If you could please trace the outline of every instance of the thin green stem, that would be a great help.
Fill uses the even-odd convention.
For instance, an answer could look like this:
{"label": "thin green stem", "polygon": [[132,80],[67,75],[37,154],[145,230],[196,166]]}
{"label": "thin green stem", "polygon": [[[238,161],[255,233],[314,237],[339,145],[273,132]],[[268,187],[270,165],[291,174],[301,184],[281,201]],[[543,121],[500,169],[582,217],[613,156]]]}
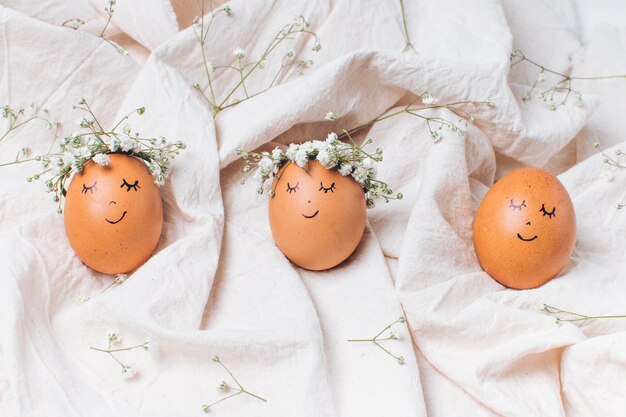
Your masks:
{"label": "thin green stem", "polygon": [[405,46],[404,51],[411,49],[415,50],[415,49],[411,42],[409,33],[408,29],[406,13],[404,5],[404,0],[400,0],[400,4],[402,16],[404,33],[405,37]]}
{"label": "thin green stem", "polygon": [[544,304],[543,310],[551,314],[568,314],[577,318],[565,318],[557,316],[557,320],[563,322],[583,322],[583,324],[589,320],[598,319],[622,319],[626,318],[626,315],[588,315],[575,312],[567,310]]}

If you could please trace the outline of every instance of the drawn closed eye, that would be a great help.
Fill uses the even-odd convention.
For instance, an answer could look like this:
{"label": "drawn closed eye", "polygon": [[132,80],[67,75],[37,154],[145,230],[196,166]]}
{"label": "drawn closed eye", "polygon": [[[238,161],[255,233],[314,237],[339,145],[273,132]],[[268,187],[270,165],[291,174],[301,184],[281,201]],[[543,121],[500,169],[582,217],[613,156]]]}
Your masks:
{"label": "drawn closed eye", "polygon": [[94,181],[93,185],[92,185],[88,187],[84,184],[83,183],[83,188],[80,192],[86,194],[88,190],[92,195],[94,191],[97,190],[96,183],[97,185],[97,181]]}
{"label": "drawn closed eye", "polygon": [[291,194],[293,192],[297,192],[297,191],[299,188],[299,182],[296,183],[295,186],[291,187],[289,181],[287,184],[287,192]]}
{"label": "drawn closed eye", "polygon": [[525,204],[525,200],[523,200],[521,204],[518,205],[514,204],[514,200],[512,198],[510,201],[510,206],[508,206],[513,208],[513,211],[517,210],[516,209],[521,211],[522,209],[522,207],[527,207]]}
{"label": "drawn closed eye", "polygon": [[541,208],[539,211],[543,213],[543,216],[547,216],[546,215],[550,218],[552,218],[554,215],[555,217],[555,212],[556,208],[554,206],[551,212],[548,212],[545,208],[544,204],[542,204]]}
{"label": "drawn closed eye", "polygon": [[120,185],[120,189],[121,188],[125,186],[127,187],[127,192],[133,189],[138,192],[138,188],[142,188],[138,185],[138,180],[135,180],[133,184],[129,184],[125,179],[123,179],[123,183]]}
{"label": "drawn closed eye", "polygon": [[323,189],[324,193],[326,193],[330,190],[333,194],[336,188],[334,182],[329,186],[331,187],[324,187],[323,183],[321,181],[319,191],[322,191]]}

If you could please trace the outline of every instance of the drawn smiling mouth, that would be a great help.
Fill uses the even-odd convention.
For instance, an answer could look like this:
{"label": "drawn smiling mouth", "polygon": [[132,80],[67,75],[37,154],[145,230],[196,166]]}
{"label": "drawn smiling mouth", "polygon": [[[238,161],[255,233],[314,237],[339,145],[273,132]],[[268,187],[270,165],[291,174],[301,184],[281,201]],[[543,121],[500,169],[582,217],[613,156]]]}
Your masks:
{"label": "drawn smiling mouth", "polygon": [[314,218],[319,212],[319,210],[317,210],[313,215],[307,216],[309,215],[302,214],[302,216],[308,219]]}
{"label": "drawn smiling mouth", "polygon": [[106,221],[111,224],[116,224],[120,222],[125,216],[127,212],[125,211],[124,211],[121,217],[116,221],[112,221],[105,218]]}
{"label": "drawn smiling mouth", "polygon": [[528,242],[535,240],[535,239],[539,237],[536,235],[533,237],[529,239],[524,238],[518,233],[517,232],[517,236],[520,240]]}

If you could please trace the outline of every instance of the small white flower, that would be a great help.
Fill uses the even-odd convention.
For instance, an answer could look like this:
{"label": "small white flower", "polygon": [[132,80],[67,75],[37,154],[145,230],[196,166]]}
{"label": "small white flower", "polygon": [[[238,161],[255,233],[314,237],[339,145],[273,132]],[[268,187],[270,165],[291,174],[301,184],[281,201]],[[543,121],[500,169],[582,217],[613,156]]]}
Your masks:
{"label": "small white flower", "polygon": [[346,176],[351,174],[352,172],[352,166],[349,164],[342,164],[339,169],[339,172],[342,176]]}
{"label": "small white flower", "polygon": [[352,174],[353,178],[358,182],[362,184],[363,184],[367,178],[368,174],[368,171],[362,167],[357,167]]}
{"label": "small white flower", "polygon": [[391,339],[395,339],[400,340],[402,336],[402,335],[399,331],[395,330],[391,330],[389,334],[389,336]]}
{"label": "small white flower", "polygon": [[545,74],[543,70],[539,73],[537,80],[539,82],[544,82],[545,80]]}
{"label": "small white flower", "polygon": [[124,366],[122,369],[122,373],[125,379],[127,380],[132,379],[138,376],[138,372],[133,369],[132,367],[128,366]]}
{"label": "small white flower", "polygon": [[293,161],[294,160],[299,149],[299,145],[297,144],[290,144],[286,152],[286,154],[287,158]]}
{"label": "small white flower", "polygon": [[161,186],[165,184],[165,179],[163,175],[161,174],[160,174],[156,176],[155,180],[155,184],[159,186]]}
{"label": "small white flower", "polygon": [[116,137],[112,139],[109,145],[109,149],[111,152],[115,152],[119,150],[120,148],[120,140]]}
{"label": "small white flower", "polygon": [[329,121],[336,121],[337,119],[337,117],[335,113],[333,112],[329,112],[325,115],[325,119]]}
{"label": "small white flower", "polygon": [[82,296],[80,296],[75,300],[77,304],[83,304],[90,300],[90,297]]}
{"label": "small white flower", "polygon": [[422,99],[422,103],[428,105],[434,104],[436,101],[436,100],[433,95],[429,92],[425,92],[421,97]]}
{"label": "small white flower", "polygon": [[98,165],[102,166],[106,166],[110,163],[110,159],[109,155],[105,154],[98,154],[93,157],[93,161],[97,163]]}
{"label": "small white flower", "polygon": [[272,152],[272,158],[275,160],[279,160],[283,158],[284,156],[284,152],[279,148],[275,148]]}
{"label": "small white flower", "polygon": [[613,174],[609,171],[605,170],[600,174],[600,178],[605,181],[608,182],[612,182],[614,178]]}
{"label": "small white flower", "polygon": [[90,159],[92,155],[91,151],[89,148],[89,146],[84,146],[78,149],[78,154],[86,159]]}
{"label": "small white flower", "polygon": [[296,55],[296,52],[293,50],[289,50],[286,54],[287,59],[290,60],[294,60]]}
{"label": "small white flower", "polygon": [[128,275],[126,274],[117,274],[115,279],[114,282],[119,285],[123,283],[128,277]]}
{"label": "small white flower", "polygon": [[130,152],[134,151],[137,147],[138,145],[137,141],[133,139],[129,136],[126,134],[122,135],[120,135],[120,149],[124,152]]}
{"label": "small white flower", "polygon": [[263,171],[267,172],[271,172],[274,168],[274,163],[270,157],[266,156],[264,156],[259,162],[259,168]]}
{"label": "small white flower", "polygon": [[240,49],[239,47],[235,49],[233,53],[236,58],[238,59],[242,59],[246,56],[246,52],[241,48]]}
{"label": "small white flower", "polygon": [[335,166],[334,165],[331,160],[331,156],[327,149],[323,149],[318,152],[318,153],[316,158],[318,162],[326,168],[331,168],[329,167]]}
{"label": "small white flower", "polygon": [[308,157],[306,149],[301,147],[296,153],[294,162],[298,165],[298,166],[303,167],[308,163]]}
{"label": "small white flower", "polygon": [[583,107],[583,102],[581,93],[580,95],[579,93],[576,97],[575,101],[575,105],[578,107]]}
{"label": "small white flower", "polygon": [[263,184],[267,178],[266,173],[260,169],[256,169],[252,176],[252,177],[259,185],[263,185]]}
{"label": "small white flower", "polygon": [[155,176],[157,176],[161,174],[162,172],[160,165],[156,163],[152,163],[148,165],[148,167],[151,173]]}
{"label": "small white flower", "polygon": [[327,136],[326,141],[329,145],[334,145],[339,142],[339,140],[337,134],[333,132],[332,132]]}

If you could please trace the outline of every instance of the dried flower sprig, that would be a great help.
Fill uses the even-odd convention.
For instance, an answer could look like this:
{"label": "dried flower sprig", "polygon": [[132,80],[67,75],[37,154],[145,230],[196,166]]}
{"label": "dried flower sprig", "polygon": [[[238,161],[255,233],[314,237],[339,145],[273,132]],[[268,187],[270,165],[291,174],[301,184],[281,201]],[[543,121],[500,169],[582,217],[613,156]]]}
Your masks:
{"label": "dried flower sprig", "polygon": [[[268,187],[268,193],[272,198],[275,194],[275,190],[271,188],[274,177],[280,180],[279,169],[286,163],[293,163],[303,168],[311,161],[317,161],[327,169],[337,168],[340,174],[344,176],[351,175],[364,189],[367,207],[373,207],[377,198],[382,198],[387,201],[404,198],[401,193],[394,194],[387,184],[376,179],[377,171],[374,164],[383,160],[382,149],[378,148],[373,152],[366,151],[365,147],[374,141],[369,137],[360,147],[348,136],[353,144],[348,144],[339,140],[337,134],[331,132],[325,141],[309,141],[299,144],[291,144],[286,151],[278,147],[271,152],[247,152],[241,149],[237,149],[237,155],[245,160],[244,171],[248,173],[248,177],[252,176],[259,184],[258,193],[263,194]],[[241,182],[245,183],[247,178]]]}
{"label": "dried flower sprig", "polygon": [[85,21],[79,18],[72,18],[65,21],[61,24],[61,26],[76,30],[78,29],[85,24]]}
{"label": "dried flower sprig", "polygon": [[[573,96],[576,105],[581,106],[583,101],[582,92],[572,89],[572,82],[578,80],[588,80],[626,79],[626,74],[622,75],[580,77],[564,74],[546,67],[526,57],[523,52],[519,50],[510,52],[511,68],[520,63],[525,62],[539,69],[539,74],[529,90],[524,93],[521,100],[526,101],[531,99],[534,91],[538,89],[538,85],[546,81],[546,73],[554,75],[558,77],[558,81],[547,88],[540,91],[538,97],[549,105],[550,110],[555,110],[566,104],[569,98]],[[554,94],[561,94],[561,98],[559,102],[559,97]]]}
{"label": "dried flower sprig", "polygon": [[[430,92],[426,91],[421,95],[417,97],[402,109],[395,112],[378,117],[366,123],[344,132],[339,138],[342,139],[376,123],[399,115],[406,114],[425,120],[432,139],[436,143],[445,138],[444,129],[460,136],[464,136],[469,125],[475,122],[476,118],[469,112],[460,106],[467,105],[485,105],[489,107],[494,107],[494,103],[490,100],[473,101],[469,100],[447,103],[438,103],[438,101]],[[458,121],[454,122],[441,117],[431,117],[422,113],[427,110],[439,109],[444,108],[460,116]],[[417,105],[418,101],[421,101],[422,105]]]}
{"label": "dried flower sprig", "polygon": [[581,326],[585,324],[590,320],[603,319],[625,319],[626,315],[587,315],[574,312],[562,309],[546,304],[542,304],[539,309],[546,312],[550,314],[557,315],[555,319],[557,324],[560,324],[564,322],[570,322]]}
{"label": "dried flower sprig", "polygon": [[215,406],[217,404],[242,394],[246,394],[259,400],[267,403],[267,400],[245,389],[229,369],[223,364],[218,356],[213,356],[212,361],[221,365],[224,369],[230,376],[237,386],[235,387],[229,385],[226,381],[222,381],[218,386],[218,389],[223,392],[236,391],[229,395],[209,404],[203,404],[202,409],[205,413],[209,412],[211,407]]}
{"label": "dried flower sprig", "polygon": [[[318,35],[310,29],[310,23],[302,16],[297,17],[290,23],[282,27],[266,47],[258,59],[249,61],[245,61],[246,53],[242,48],[236,48],[233,53],[234,59],[229,64],[215,65],[208,61],[206,50],[207,40],[214,19],[221,14],[228,16],[232,16],[232,9],[228,5],[214,11],[211,0],[209,0],[210,12],[206,18],[206,0],[201,0],[201,17],[195,17],[192,27],[200,48],[206,79],[206,85],[202,86],[198,83],[194,84],[194,88],[198,90],[210,106],[214,117],[221,111],[238,104],[264,92],[273,87],[285,70],[292,66],[297,66],[303,69],[313,64],[313,60],[299,59],[294,51],[290,50],[283,56],[281,65],[267,87],[255,92],[249,91],[246,81],[255,71],[264,69],[273,53],[281,43],[288,39],[293,39],[294,35],[307,34],[313,37],[315,41],[312,50],[317,53],[321,48],[321,44]],[[214,73],[219,70],[226,71],[234,71],[238,73],[238,81],[232,86],[228,88],[222,97],[218,96],[214,83]],[[242,97],[234,97],[236,93],[241,93]]]}
{"label": "dried flower sprig", "polygon": [[114,286],[118,286],[125,282],[128,277],[128,274],[117,274],[113,281],[99,292],[96,296],[90,297],[92,296],[81,296],[76,299],[76,303],[83,304],[87,302],[93,298],[104,293]]}
{"label": "dried flower sprig", "polygon": [[[406,317],[402,316],[387,326],[383,329],[377,334],[373,337],[368,339],[351,339],[347,342],[361,342],[372,343],[378,347],[382,350],[387,354],[396,359],[399,364],[404,364],[405,360],[403,356],[397,356],[381,345],[380,342],[388,340],[395,340],[400,339],[401,335],[398,331],[392,329],[393,326],[399,323],[406,323]],[[389,329],[389,333],[385,335],[382,334],[388,331]]]}
{"label": "dried flower sprig", "polygon": [[[4,133],[0,134],[0,143],[10,134],[16,130],[34,121],[38,120],[44,122],[48,130],[55,126],[58,130],[59,123],[55,121],[48,119],[49,110],[40,108],[37,103],[32,102],[29,107],[28,114],[26,109],[22,107],[15,108],[10,105],[5,105],[0,108],[0,113],[3,119],[5,119],[8,124]],[[26,150],[22,150],[23,155],[18,155],[18,159],[24,156],[28,153]]]}
{"label": "dried flower sprig", "polygon": [[111,130],[104,129],[85,99],[80,99],[79,104],[72,107],[87,113],[87,117],[82,118],[80,122],[81,130],[63,138],[60,142],[58,152],[49,152],[27,159],[22,159],[12,162],[0,164],[0,167],[26,162],[36,161],[42,163],[42,170],[27,178],[28,182],[45,178],[45,186],[47,191],[54,194],[53,200],[58,206],[57,211],[62,214],[62,200],[66,195],[67,190],[65,185],[74,173],[80,173],[86,163],[92,160],[102,166],[108,165],[110,161],[109,154],[114,153],[122,153],[139,158],[145,162],[153,176],[157,185],[163,185],[171,162],[186,145],[181,141],[170,144],[164,136],[148,138],[143,137],[138,133],[132,133],[129,125],[121,125],[133,114],[142,115],[146,112],[144,107],[137,108],[120,119]]}
{"label": "dried flower sprig", "polygon": [[415,50],[414,46],[412,44],[409,33],[407,23],[407,18],[405,9],[404,4],[404,0],[400,0],[400,5],[403,23],[403,28],[405,39],[405,47],[403,51],[405,52],[411,49]]}
{"label": "dried flower sprig", "polygon": [[[599,143],[595,142],[594,146],[604,157],[603,161],[609,169],[601,174],[601,177],[605,179],[608,183],[613,180],[613,176],[610,171],[612,169],[626,169],[626,162],[621,162],[622,159],[624,159],[626,154],[620,149],[616,149],[614,152],[614,157],[610,156],[602,150]],[[625,203],[619,202],[614,205],[618,209],[623,209],[626,205]]]}
{"label": "dried flower sprig", "polygon": [[119,360],[115,353],[134,350],[140,348],[147,352],[154,347],[154,343],[150,339],[146,339],[143,343],[136,345],[120,348],[113,348],[113,345],[121,344],[121,338],[118,332],[113,331],[108,333],[107,337],[108,341],[108,347],[106,348],[89,347],[89,349],[105,353],[111,357],[121,368],[121,372],[126,379],[133,378],[139,374],[129,365]]}
{"label": "dried flower sprig", "polygon": [[[100,38],[111,45],[119,52],[123,55],[128,55],[128,51],[117,43],[111,40],[106,37],[106,32],[110,24],[112,19],[115,12],[114,8],[117,0],[108,0],[107,3],[108,4],[104,9],[107,15],[107,20],[103,28],[98,36]],[[74,17],[76,18],[71,18],[63,22],[61,26],[76,30],[85,24],[84,20]]]}

